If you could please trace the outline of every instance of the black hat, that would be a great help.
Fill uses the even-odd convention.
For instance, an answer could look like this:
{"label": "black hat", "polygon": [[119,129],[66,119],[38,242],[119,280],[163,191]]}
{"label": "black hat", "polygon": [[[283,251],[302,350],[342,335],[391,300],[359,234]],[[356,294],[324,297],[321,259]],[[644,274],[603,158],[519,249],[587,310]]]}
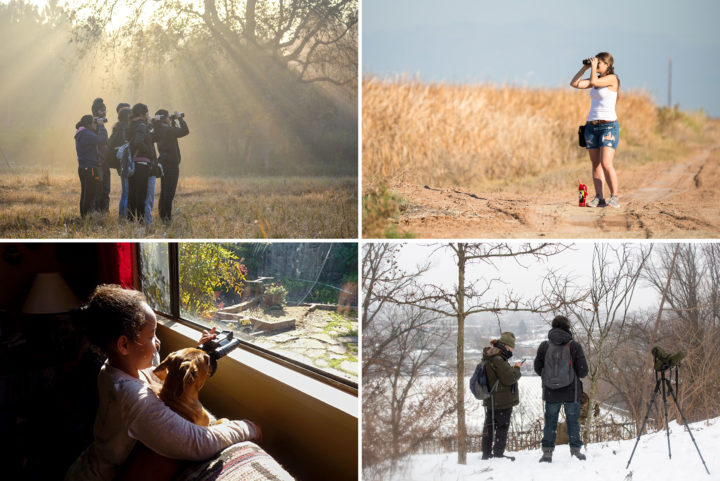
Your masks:
{"label": "black hat", "polygon": [[92,113],[94,116],[98,116],[102,113],[107,111],[106,107],[102,98],[96,98],[93,102],[91,108]]}
{"label": "black hat", "polygon": [[133,117],[134,116],[143,116],[148,113],[148,106],[142,103],[136,103],[132,108]]}
{"label": "black hat", "polygon": [[168,117],[169,116],[169,112],[165,109],[160,109],[154,113],[156,114],[154,115],[162,117],[163,119]]}
{"label": "black hat", "polygon": [[119,103],[116,108],[116,113],[119,113],[120,110],[124,108],[129,108],[132,106],[128,103],[126,103],[122,102],[124,103]]}

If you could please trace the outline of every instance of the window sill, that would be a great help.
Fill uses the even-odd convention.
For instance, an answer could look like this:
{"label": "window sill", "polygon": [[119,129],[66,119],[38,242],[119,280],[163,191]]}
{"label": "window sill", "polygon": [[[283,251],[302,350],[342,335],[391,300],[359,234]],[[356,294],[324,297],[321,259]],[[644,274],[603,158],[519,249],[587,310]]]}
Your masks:
{"label": "window sill", "polygon": [[[224,358],[222,362],[234,362],[254,371],[259,375],[268,377],[290,389],[300,392],[330,407],[340,411],[356,419],[358,418],[358,399],[357,395],[346,392],[295,370],[253,353],[243,347],[239,346]],[[185,341],[184,346],[195,345],[200,336],[199,331],[180,322],[157,315],[158,324],[170,330],[176,335],[181,336]]]}

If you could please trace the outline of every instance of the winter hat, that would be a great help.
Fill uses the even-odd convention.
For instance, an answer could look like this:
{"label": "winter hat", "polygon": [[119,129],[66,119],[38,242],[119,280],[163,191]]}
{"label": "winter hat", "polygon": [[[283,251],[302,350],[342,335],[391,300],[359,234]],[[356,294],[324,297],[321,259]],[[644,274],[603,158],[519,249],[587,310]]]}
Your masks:
{"label": "winter hat", "polygon": [[160,109],[154,113],[156,114],[154,115],[159,116],[164,119],[165,117],[166,119],[169,115],[169,112],[165,109]]}
{"label": "winter hat", "polygon": [[106,107],[102,98],[96,98],[93,102],[93,103],[91,107],[92,114],[95,116],[99,116],[102,112],[106,112]]}
{"label": "winter hat", "polygon": [[503,332],[501,335],[500,339],[497,341],[509,347],[514,349],[515,347],[515,337],[514,333],[510,332]]}
{"label": "winter hat", "polygon": [[116,108],[116,113],[119,113],[121,109],[126,108],[131,108],[131,105],[128,103],[121,102],[123,103],[119,103]]}
{"label": "winter hat", "polygon": [[569,333],[571,332],[571,326],[570,322],[568,318],[564,316],[558,315],[553,320],[551,324],[552,328],[558,328],[564,330]]}

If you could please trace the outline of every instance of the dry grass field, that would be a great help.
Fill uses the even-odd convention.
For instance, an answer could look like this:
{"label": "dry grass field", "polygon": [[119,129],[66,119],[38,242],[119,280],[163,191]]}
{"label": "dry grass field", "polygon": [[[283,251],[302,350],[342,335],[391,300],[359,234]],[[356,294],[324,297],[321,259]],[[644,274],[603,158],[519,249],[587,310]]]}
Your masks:
{"label": "dry grass field", "polygon": [[[446,190],[462,190],[469,198],[480,199],[493,192],[515,195],[517,203],[532,201],[533,196],[547,194],[552,190],[572,195],[578,178],[592,185],[587,151],[577,146],[577,129],[585,120],[590,101],[587,92],[570,88],[536,89],[503,86],[426,84],[415,81],[384,81],[368,78],[363,80],[362,137],[363,157],[363,233],[365,237],[421,236],[441,237],[448,233],[419,232],[403,226],[404,216],[422,217],[430,225],[445,215],[446,206],[418,205],[413,197],[424,188]],[[717,140],[715,127],[709,131],[709,122],[703,112],[684,113],[676,109],[658,108],[647,93],[621,89],[617,110],[620,121],[620,143],[615,160],[622,187],[629,185],[622,173],[629,167],[652,163],[678,162],[690,154],[691,147],[708,146]],[[475,212],[473,236],[482,236],[482,221],[479,210]],[[489,229],[487,235],[505,233]],[[461,228],[454,235],[465,237]]]}
{"label": "dry grass field", "polygon": [[120,187],[118,177],[113,171],[110,212],[103,215],[95,213],[82,220],[79,214],[80,183],[77,176],[66,175],[56,176],[46,173],[39,175],[4,175],[0,180],[0,238],[233,238],[242,239],[265,238],[357,238],[357,181],[353,178],[233,178],[181,177],[175,198],[172,222],[166,225],[159,221],[157,210],[160,188],[158,181],[153,212],[154,224],[147,226],[127,221],[118,221],[117,209]]}

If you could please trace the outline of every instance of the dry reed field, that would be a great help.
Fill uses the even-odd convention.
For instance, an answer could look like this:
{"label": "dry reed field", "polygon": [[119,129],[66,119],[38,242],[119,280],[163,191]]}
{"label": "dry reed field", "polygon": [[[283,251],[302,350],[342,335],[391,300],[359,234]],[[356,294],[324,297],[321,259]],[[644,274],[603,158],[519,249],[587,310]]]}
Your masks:
{"label": "dry reed field", "polygon": [[720,214],[716,207],[720,197],[720,119],[709,119],[704,112],[685,112],[675,108],[656,107],[647,92],[621,90],[617,107],[620,126],[620,141],[614,161],[618,174],[621,209],[578,209],[577,204],[577,179],[590,186],[590,196],[594,195],[588,153],[577,145],[577,126],[584,124],[590,102],[588,91],[570,88],[536,89],[503,86],[426,84],[415,81],[383,81],[368,77],[363,82],[363,237],[370,238],[395,237],[461,238],[540,237],[587,237],[662,238],[717,237],[720,233]]}
{"label": "dry reed field", "polygon": [[0,237],[7,238],[271,238],[357,238],[357,181],[353,178],[233,178],[181,177],[174,202],[172,222],[166,225],[159,220],[157,210],[160,188],[158,180],[153,215],[154,223],[148,226],[118,219],[117,209],[120,188],[117,174],[112,179],[110,212],[106,214],[94,213],[82,220],[79,214],[80,185],[77,176],[66,175],[52,176],[46,172],[40,175],[4,175],[0,181]]}
{"label": "dry reed field", "polygon": [[[381,182],[389,184],[399,181],[431,184],[438,187],[450,186],[475,187],[484,181],[503,178],[512,179],[538,174],[585,158],[587,154],[577,147],[577,127],[584,123],[589,105],[588,92],[571,89],[533,89],[502,86],[426,84],[415,81],[382,81],[371,78],[363,81],[362,121],[363,129],[363,178],[365,182]],[[657,122],[657,109],[647,94],[642,92],[629,92],[621,90],[617,109],[621,127],[622,144],[650,145]]]}

